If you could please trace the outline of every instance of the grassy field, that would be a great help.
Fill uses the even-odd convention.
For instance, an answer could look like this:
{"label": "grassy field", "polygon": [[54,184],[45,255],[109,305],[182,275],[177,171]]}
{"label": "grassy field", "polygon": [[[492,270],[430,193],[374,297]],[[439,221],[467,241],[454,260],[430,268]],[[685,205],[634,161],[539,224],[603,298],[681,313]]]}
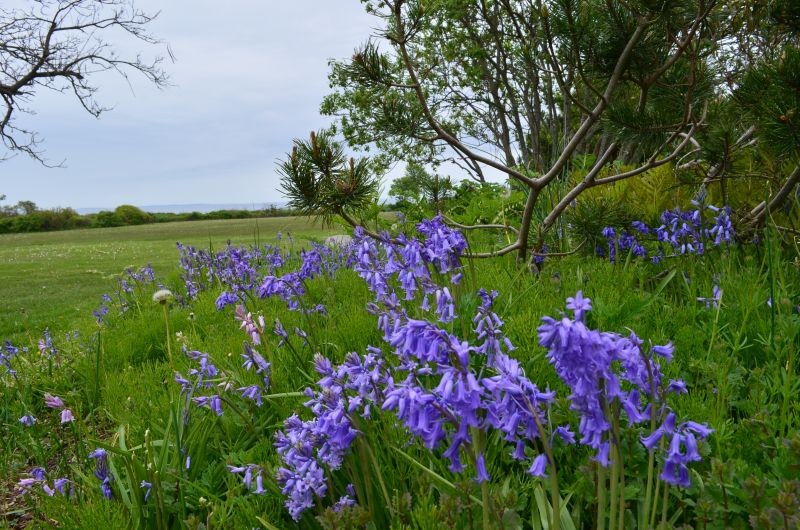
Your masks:
{"label": "grassy field", "polygon": [[177,241],[200,248],[221,248],[229,240],[234,244],[274,243],[277,233],[291,234],[299,240],[318,239],[339,231],[326,229],[306,218],[265,218],[260,219],[177,222],[113,228],[89,229],[41,233],[0,235],[0,339],[16,341],[28,337],[29,333],[38,334],[46,327],[63,331],[73,326],[76,320],[91,313],[99,304],[101,295],[116,287],[115,279],[128,267],[138,268],[150,263],[160,278],[168,278],[176,270],[178,254],[176,247]]}

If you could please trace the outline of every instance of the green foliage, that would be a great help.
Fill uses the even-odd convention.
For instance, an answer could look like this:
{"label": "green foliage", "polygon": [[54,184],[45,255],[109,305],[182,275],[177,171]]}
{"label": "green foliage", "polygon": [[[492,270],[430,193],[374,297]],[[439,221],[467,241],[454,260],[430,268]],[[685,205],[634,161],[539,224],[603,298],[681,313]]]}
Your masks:
{"label": "green foliage", "polygon": [[121,223],[123,225],[135,225],[153,222],[153,216],[132,205],[120,205],[115,209],[114,214]]}
{"label": "green foliage", "polygon": [[379,180],[375,175],[375,164],[366,158],[356,160],[352,158],[348,160],[340,143],[335,142],[332,131],[328,130],[317,133],[312,132],[309,141],[295,139],[293,148],[287,159],[279,164],[278,171],[281,176],[281,188],[289,200],[289,206],[305,215],[318,215],[329,219],[336,214],[358,214],[366,210],[376,202]]}
{"label": "green foliage", "polygon": [[[21,233],[66,230],[81,228],[103,228],[127,226],[133,226],[141,224],[183,221],[237,219],[251,219],[265,217],[289,217],[295,214],[291,209],[279,208],[273,205],[263,210],[220,210],[203,213],[198,212],[182,213],[147,213],[134,206],[123,205],[112,211],[103,211],[93,214],[81,215],[71,208],[34,209],[28,213],[18,213],[28,211],[23,208],[7,215],[0,214],[0,234],[9,233]],[[30,201],[20,201],[21,204]]]}
{"label": "green foliage", "polygon": [[452,196],[454,188],[450,178],[428,173],[424,167],[411,161],[407,166],[405,175],[394,180],[389,190],[389,196],[395,198],[398,202],[398,206],[406,207],[411,206],[420,208],[424,207],[435,212],[442,209],[446,200]]}
{"label": "green foliage", "polygon": [[88,219],[80,215],[74,210],[70,208],[54,208],[56,209],[37,210],[27,213],[10,216],[0,217],[0,234],[5,233],[18,233],[63,230],[88,227],[90,223]]}
{"label": "green foliage", "polygon": [[800,155],[800,116],[797,111],[800,107],[800,48],[793,46],[787,46],[780,57],[772,61],[764,61],[748,71],[735,95],[737,103],[745,110],[758,126],[760,134],[763,139],[763,148],[776,158],[789,158],[797,160]]}

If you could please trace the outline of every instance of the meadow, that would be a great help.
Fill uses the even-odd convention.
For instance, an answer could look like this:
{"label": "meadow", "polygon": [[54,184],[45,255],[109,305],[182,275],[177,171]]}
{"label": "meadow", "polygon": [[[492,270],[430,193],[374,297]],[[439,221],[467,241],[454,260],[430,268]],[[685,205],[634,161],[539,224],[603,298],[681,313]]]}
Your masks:
{"label": "meadow", "polygon": [[[545,260],[538,275],[509,258],[462,262],[462,235],[436,224],[395,227],[416,238],[405,243],[358,238],[355,246],[329,249],[311,244],[330,233],[299,218],[186,223],[0,237],[2,296],[0,339],[5,340],[1,427],[0,525],[37,528],[656,528],[795,528],[800,517],[797,353],[800,329],[797,247],[768,228],[758,244],[729,245],[700,254],[675,255],[656,264],[620,251],[616,262],[580,254]],[[596,392],[610,421],[595,446],[584,441],[586,409],[559,349],[591,338],[613,351]],[[633,375],[635,365],[657,375],[664,389],[650,392]],[[587,342],[577,350],[597,353],[585,363],[598,363],[602,353]],[[180,256],[174,242],[186,245]]]}
{"label": "meadow", "polygon": [[298,238],[322,238],[335,232],[303,218],[265,218],[257,219],[200,221],[151,224],[135,226],[36,233],[0,234],[0,298],[4,301],[0,308],[0,337],[16,340],[24,338],[31,330],[40,330],[48,327],[65,330],[77,324],[98,305],[102,294],[108,291],[120,274],[128,267],[138,268],[150,263],[161,275],[168,276],[176,269],[176,242],[208,248],[221,248],[229,240],[236,244],[254,244],[260,242],[274,242],[277,232],[297,234]]}

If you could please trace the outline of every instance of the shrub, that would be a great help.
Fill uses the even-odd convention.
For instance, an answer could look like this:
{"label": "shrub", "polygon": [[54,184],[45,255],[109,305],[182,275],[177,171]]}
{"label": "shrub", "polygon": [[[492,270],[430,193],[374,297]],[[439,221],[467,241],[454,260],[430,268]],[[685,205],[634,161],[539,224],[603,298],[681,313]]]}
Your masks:
{"label": "shrub", "polygon": [[121,205],[116,208],[114,213],[123,225],[134,225],[150,223],[154,222],[154,218],[153,215],[143,211],[137,207],[130,205]]}

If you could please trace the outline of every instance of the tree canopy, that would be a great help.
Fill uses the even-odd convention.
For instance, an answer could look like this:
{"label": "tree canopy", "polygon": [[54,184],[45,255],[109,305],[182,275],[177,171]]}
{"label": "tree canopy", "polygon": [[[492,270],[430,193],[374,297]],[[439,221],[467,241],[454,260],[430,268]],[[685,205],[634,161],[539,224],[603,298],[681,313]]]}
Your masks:
{"label": "tree canopy", "polygon": [[[332,61],[329,78],[333,91],[322,103],[322,112],[337,118],[334,128],[352,148],[367,152],[386,166],[398,161],[437,165],[447,160],[459,165],[465,174],[482,183],[488,170],[499,171],[526,194],[516,240],[486,256],[515,252],[525,260],[531,245],[541,246],[546,233],[571,203],[586,190],[643,175],[666,164],[698,187],[717,187],[725,198],[731,182],[756,169],[763,181],[767,198],[748,211],[748,221],[756,225],[789,194],[800,178],[800,146],[796,114],[800,91],[800,6],[791,0],[696,0],[608,2],[597,0],[388,0],[361,2],[379,20],[379,28],[348,60]],[[543,191],[559,184],[558,199],[545,201]]]}

